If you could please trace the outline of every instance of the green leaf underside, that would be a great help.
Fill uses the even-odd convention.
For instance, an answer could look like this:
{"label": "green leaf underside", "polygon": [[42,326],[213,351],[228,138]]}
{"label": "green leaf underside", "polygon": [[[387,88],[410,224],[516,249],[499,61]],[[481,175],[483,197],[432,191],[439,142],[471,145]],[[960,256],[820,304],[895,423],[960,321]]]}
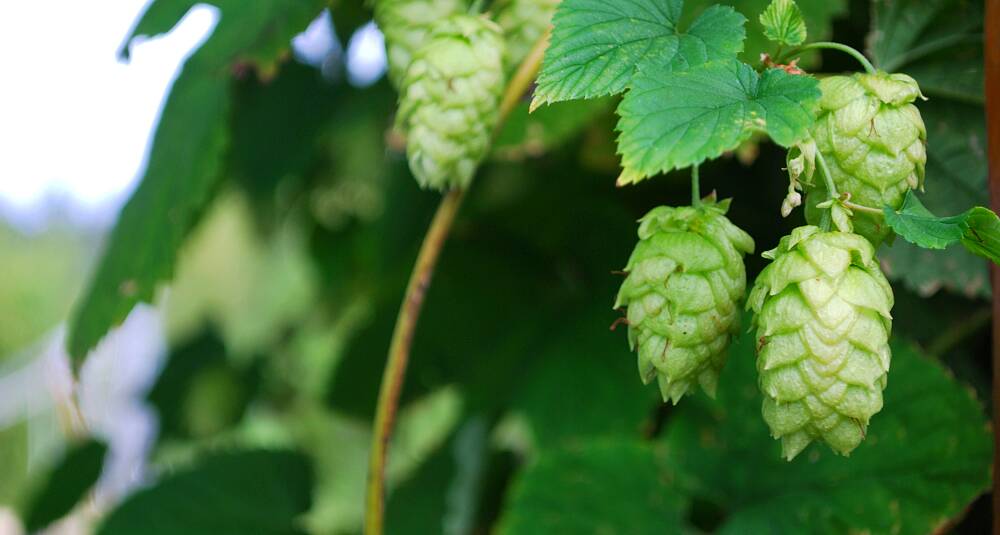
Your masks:
{"label": "green leaf underside", "polygon": [[71,448],[49,475],[48,479],[33,498],[24,515],[27,532],[34,533],[46,527],[55,521],[67,515],[94,485],[101,475],[107,446],[100,442],[90,440]]}
{"label": "green leaf underside", "polygon": [[680,69],[712,60],[733,57],[743,49],[745,18],[730,7],[714,6],[706,10],[684,32],[678,27],[683,5],[683,0],[564,0],[553,17],[554,28],[549,49],[546,53],[534,98],[533,106],[573,99],[589,98],[620,93],[626,88],[637,70],[649,65],[657,65]]}
{"label": "green leaf underside", "polygon": [[767,38],[783,45],[796,46],[801,44],[805,41],[807,34],[807,29],[800,10],[794,0],[773,0],[760,16],[760,21],[764,28],[764,33]]}
{"label": "green leaf underside", "polygon": [[887,206],[883,208],[886,220],[896,233],[911,243],[923,248],[932,249],[943,249],[953,244],[960,243],[973,253],[1000,264],[1000,220],[995,213],[984,207],[975,207],[959,215],[947,217],[937,217],[925,208],[916,195],[909,191],[900,210],[896,211]]}
{"label": "green leaf underside", "polygon": [[621,133],[618,150],[622,157],[623,170],[619,184],[633,183],[654,175],[700,163],[735,148],[755,131],[765,131],[777,144],[788,147],[805,136],[814,118],[813,109],[820,95],[817,82],[813,77],[788,74],[780,69],[769,69],[760,75],[747,64],[734,60],[709,62],[686,71],[674,72],[659,67],[640,71],[619,107],[620,120],[617,128]]}
{"label": "green leaf underside", "polygon": [[[186,62],[167,99],[156,131],[145,175],[121,213],[91,282],[72,319],[67,349],[77,366],[108,331],[122,322],[137,303],[153,301],[158,284],[171,278],[178,249],[218,189],[224,155],[228,142],[226,119],[230,109],[229,81],[231,72],[239,65],[248,64],[257,68],[262,75],[272,75],[291,38],[305,27],[320,11],[325,3],[320,0],[268,0],[250,3],[233,0],[220,0],[214,3],[223,11],[218,25],[204,45]],[[128,43],[137,35],[156,35],[170,30],[195,2],[188,0],[159,0],[149,6],[128,40],[122,54],[126,56]]]}
{"label": "green leaf underside", "polygon": [[313,482],[310,466],[304,457],[294,453],[277,451],[241,451],[214,455],[204,459],[191,468],[163,476],[156,484],[132,495],[108,516],[97,531],[97,535],[111,535],[143,533],[150,535],[194,534],[237,535],[250,533],[273,535],[287,535],[303,533],[296,525],[298,517],[310,508]]}

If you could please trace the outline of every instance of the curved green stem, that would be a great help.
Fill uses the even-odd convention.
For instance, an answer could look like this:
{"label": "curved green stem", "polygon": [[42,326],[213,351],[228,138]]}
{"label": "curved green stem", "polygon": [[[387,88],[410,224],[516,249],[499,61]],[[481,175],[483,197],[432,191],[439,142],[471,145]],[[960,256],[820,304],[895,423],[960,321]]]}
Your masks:
{"label": "curved green stem", "polygon": [[789,52],[787,56],[795,55],[808,50],[817,49],[828,49],[840,51],[850,55],[860,62],[868,74],[875,74],[877,71],[871,62],[859,51],[849,46],[840,43],[832,42],[814,42],[796,48]]}
{"label": "curved green stem", "polygon": [[691,188],[692,206],[696,207],[700,207],[702,203],[701,199],[700,188],[699,165],[692,166],[691,175]]}
{"label": "curved green stem", "polygon": [[[384,529],[385,481],[387,454],[417,323],[437,262],[454,220],[464,198],[464,190],[453,189],[443,197],[424,239],[409,281],[393,333],[378,398],[369,459],[364,529],[365,535],[381,535]],[[537,42],[508,84],[502,99],[495,134],[499,130],[537,75],[549,38],[547,31]]]}

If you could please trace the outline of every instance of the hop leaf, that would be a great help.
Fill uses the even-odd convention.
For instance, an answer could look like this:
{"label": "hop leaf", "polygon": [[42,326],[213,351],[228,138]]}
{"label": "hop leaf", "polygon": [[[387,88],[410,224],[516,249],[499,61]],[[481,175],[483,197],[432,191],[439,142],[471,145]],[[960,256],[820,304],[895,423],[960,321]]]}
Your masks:
{"label": "hop leaf", "polygon": [[773,0],[761,14],[759,19],[764,28],[764,34],[770,40],[784,45],[797,46],[805,41],[807,34],[807,29],[800,10],[794,0]]}
{"label": "hop leaf", "polygon": [[417,50],[426,43],[431,27],[439,20],[467,11],[467,0],[375,0],[374,5],[374,18],[384,35],[387,51],[389,74],[390,79],[395,86],[399,86]]}
{"label": "hop leaf", "polygon": [[491,133],[496,123],[504,79],[502,66],[503,42],[500,27],[482,16],[456,15],[440,21],[431,28],[427,43],[417,51],[402,83],[398,118],[399,126],[408,131],[407,154],[411,170],[422,187],[442,190],[469,185],[479,163],[487,153]]}
{"label": "hop leaf", "polygon": [[881,271],[870,242],[857,234],[841,232],[824,232],[813,226],[803,226],[781,240],[778,248],[763,254],[774,261],[761,272],[751,292],[746,307],[755,311],[754,324],[757,339],[759,384],[764,396],[763,415],[774,437],[782,440],[783,456],[791,460],[813,440],[823,440],[837,453],[847,455],[863,440],[870,418],[882,408],[882,392],[886,385],[891,353],[888,342],[891,329],[892,290]]}
{"label": "hop leaf", "polygon": [[739,330],[739,303],[744,297],[746,281],[743,255],[754,250],[754,242],[749,235],[731,223],[725,216],[729,202],[707,202],[700,207],[657,207],[640,221],[639,241],[626,267],[628,274],[619,292],[615,307],[627,307],[630,346],[637,350],[640,376],[645,384],[657,378],[664,401],[670,398],[675,404],[698,383],[710,395],[714,395],[719,373],[724,365],[730,340]]}
{"label": "hop leaf", "polygon": [[[849,193],[851,202],[877,208],[888,206],[899,209],[908,190],[922,188],[926,158],[926,130],[919,111],[913,103],[920,93],[917,83],[909,76],[902,74],[880,74],[859,73],[849,76],[835,76],[823,79],[820,83],[821,92],[820,111],[812,131],[819,152],[827,163],[834,183],[840,193]],[[877,244],[889,236],[891,231],[877,214],[857,213],[854,219],[855,231]],[[823,180],[814,180],[812,186],[807,188],[806,219],[813,224],[819,223],[821,212],[815,206],[828,197]]]}
{"label": "hop leaf", "polygon": [[506,47],[504,58],[505,69],[509,72],[517,68],[526,57],[534,45],[550,26],[553,15],[561,0],[498,0],[495,4],[496,20],[504,32]]}

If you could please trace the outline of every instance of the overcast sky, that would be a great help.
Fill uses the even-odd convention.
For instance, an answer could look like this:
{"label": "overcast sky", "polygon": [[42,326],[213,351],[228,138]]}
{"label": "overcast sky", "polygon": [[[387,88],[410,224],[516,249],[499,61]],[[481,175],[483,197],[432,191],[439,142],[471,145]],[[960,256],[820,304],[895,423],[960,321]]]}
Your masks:
{"label": "overcast sky", "polygon": [[[111,221],[142,169],[149,139],[166,92],[184,59],[210,34],[218,17],[215,8],[202,5],[192,10],[170,34],[133,44],[130,63],[121,62],[116,54],[147,0],[114,0],[97,9],[93,3],[70,0],[15,0],[0,2],[0,50],[4,50],[4,71],[0,84],[0,212],[24,227],[45,216],[38,211],[46,199],[63,198],[73,217],[105,224]],[[347,54],[353,82],[364,85],[378,79],[385,67],[380,33],[371,26],[356,35]],[[295,42],[301,59],[311,61],[331,46],[330,23],[314,25]]]}

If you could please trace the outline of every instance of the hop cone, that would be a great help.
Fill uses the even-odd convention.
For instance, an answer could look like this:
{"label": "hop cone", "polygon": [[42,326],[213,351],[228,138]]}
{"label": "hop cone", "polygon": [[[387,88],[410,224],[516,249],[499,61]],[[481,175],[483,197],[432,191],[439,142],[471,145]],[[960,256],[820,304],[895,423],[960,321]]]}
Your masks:
{"label": "hop cone", "polygon": [[790,461],[813,440],[823,440],[837,453],[847,455],[863,440],[870,417],[881,409],[891,355],[888,341],[891,328],[890,310],[893,304],[893,293],[880,269],[871,242],[856,234],[841,232],[824,232],[813,226],[803,226],[781,240],[779,247],[763,255],[774,261],[761,272],[749,296],[747,307],[754,309],[758,356],[759,385],[764,395],[763,415],[774,437],[782,440],[783,455]]}
{"label": "hop cone", "polygon": [[389,73],[390,79],[395,86],[399,87],[416,51],[426,42],[431,26],[436,22],[449,16],[467,11],[467,0],[375,0],[374,5],[374,17],[384,36],[387,50]]}
{"label": "hop cone", "polygon": [[628,274],[617,296],[616,307],[627,306],[628,334],[630,346],[638,351],[638,364],[641,380],[647,384],[656,377],[664,400],[671,399],[675,404],[698,383],[710,395],[714,396],[719,374],[725,362],[731,337],[739,330],[740,303],[744,296],[746,281],[743,255],[754,250],[754,242],[749,235],[731,223],[724,215],[728,209],[728,200],[718,204],[709,202],[699,207],[657,207],[641,219],[638,233],[640,239],[626,266]]}
{"label": "hop cone", "polygon": [[504,59],[505,68],[509,71],[516,69],[528,54],[533,46],[537,41],[550,26],[552,17],[561,0],[499,0],[495,3],[496,19],[503,30],[507,43],[507,47]]}
{"label": "hop cone", "polygon": [[470,183],[477,166],[487,152],[491,133],[497,119],[499,103],[503,89],[503,74],[501,61],[503,42],[499,27],[482,16],[455,15],[437,22],[431,29],[428,42],[417,51],[402,84],[397,122],[408,132],[407,152],[411,170],[422,186],[443,190],[454,187],[465,187]]}
{"label": "hop cone", "polygon": [[[901,205],[907,190],[922,187],[924,177],[926,132],[919,110],[912,104],[921,93],[914,79],[904,74],[879,74],[860,73],[849,76],[833,76],[821,80],[820,113],[811,134],[828,165],[835,185],[841,193],[850,192],[852,202],[877,208],[887,205],[897,208]],[[855,232],[864,236],[877,245],[889,235],[891,231],[879,216],[857,212],[854,218]],[[806,216],[809,223],[818,224],[822,211],[815,206],[828,198],[823,180],[814,178],[812,187],[808,188]]]}

